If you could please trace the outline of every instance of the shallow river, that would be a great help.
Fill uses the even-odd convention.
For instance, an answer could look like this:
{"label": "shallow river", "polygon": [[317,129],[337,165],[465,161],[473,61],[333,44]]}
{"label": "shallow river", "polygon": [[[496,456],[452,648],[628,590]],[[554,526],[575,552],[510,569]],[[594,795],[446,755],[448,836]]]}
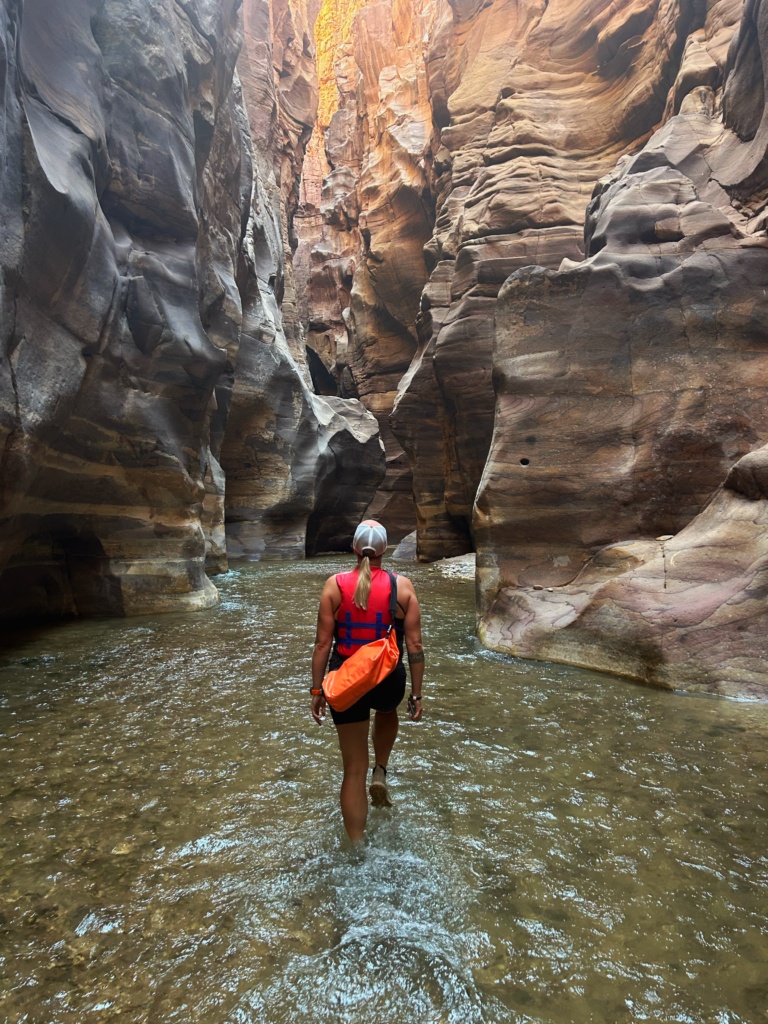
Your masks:
{"label": "shallow river", "polygon": [[333,726],[315,726],[308,714],[308,668],[318,596],[324,577],[347,563],[329,559],[238,568],[219,580],[222,607],[206,614],[68,624],[30,633],[0,652],[0,898],[0,1020],[33,1024],[88,1024],[105,1021],[194,1024],[395,1024],[523,1022],[764,1022],[768,1019],[768,706],[669,694],[563,667],[512,662],[482,651],[474,638],[473,587],[421,566],[410,572],[422,599],[428,664],[424,723],[404,725],[390,765],[393,810],[372,812],[365,848],[346,848],[337,801],[339,763]]}

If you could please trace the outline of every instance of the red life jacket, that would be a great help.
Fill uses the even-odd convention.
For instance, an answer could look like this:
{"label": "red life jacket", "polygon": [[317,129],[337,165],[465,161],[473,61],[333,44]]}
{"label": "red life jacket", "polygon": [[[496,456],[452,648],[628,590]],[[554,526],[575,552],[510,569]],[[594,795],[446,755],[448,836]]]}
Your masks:
{"label": "red life jacket", "polygon": [[341,603],[336,613],[336,649],[341,656],[348,657],[360,646],[381,638],[385,635],[390,622],[389,606],[390,602],[390,580],[387,572],[377,567],[371,567],[372,582],[367,609],[362,609],[355,606],[353,599],[358,580],[358,570],[340,574],[335,577],[341,593]]}

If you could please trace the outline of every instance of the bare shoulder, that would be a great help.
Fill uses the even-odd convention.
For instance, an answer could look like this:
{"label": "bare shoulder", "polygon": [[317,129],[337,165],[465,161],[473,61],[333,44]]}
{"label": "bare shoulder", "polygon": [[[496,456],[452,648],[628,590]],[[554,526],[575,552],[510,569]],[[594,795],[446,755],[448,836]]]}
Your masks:
{"label": "bare shoulder", "polygon": [[408,577],[401,575],[397,575],[397,587],[398,599],[404,599],[408,601],[412,599],[416,601],[416,593],[412,582]]}

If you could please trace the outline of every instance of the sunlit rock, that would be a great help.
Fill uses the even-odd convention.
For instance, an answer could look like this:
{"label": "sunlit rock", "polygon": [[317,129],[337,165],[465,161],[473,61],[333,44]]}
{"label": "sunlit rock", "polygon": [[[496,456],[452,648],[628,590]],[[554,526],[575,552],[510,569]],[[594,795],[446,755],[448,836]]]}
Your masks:
{"label": "sunlit rock", "polygon": [[[242,295],[243,325],[222,457],[226,483],[226,547],[230,558],[301,557],[325,551],[349,549],[352,536],[384,475],[384,456],[376,420],[357,400],[314,394],[317,367],[307,363],[292,274],[291,229],[298,199],[296,188],[298,169],[319,103],[311,35],[319,4],[273,3],[271,9],[273,38],[269,36],[270,7],[266,0],[251,0],[246,10],[246,39],[239,63],[244,78],[253,145],[254,200],[241,251],[238,277]],[[277,74],[264,76],[268,65]]]}
{"label": "sunlit rock", "polygon": [[321,98],[319,125],[304,168],[304,179],[316,183],[312,194],[306,188],[304,212],[298,230],[307,254],[301,256],[307,281],[308,344],[320,356],[340,395],[355,395],[377,417],[386,449],[387,473],[369,513],[385,522],[393,540],[403,537],[415,524],[410,465],[388,422],[399,384],[417,348],[416,323],[420,292],[428,277],[422,248],[432,232],[431,167],[433,123],[424,56],[425,36],[435,14],[432,5],[416,0],[393,0],[369,5],[352,0],[339,4],[326,1],[320,13],[317,32]]}

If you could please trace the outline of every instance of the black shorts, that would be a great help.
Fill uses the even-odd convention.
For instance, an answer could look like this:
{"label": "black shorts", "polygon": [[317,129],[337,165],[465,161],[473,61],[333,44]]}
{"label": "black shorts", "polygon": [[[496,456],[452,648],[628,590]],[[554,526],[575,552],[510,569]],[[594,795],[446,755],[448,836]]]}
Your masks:
{"label": "black shorts", "polygon": [[[405,666],[402,659],[390,674],[376,686],[345,711],[337,712],[329,705],[332,718],[335,725],[355,723],[369,720],[371,710],[386,712],[395,710],[405,696],[406,676]],[[341,658],[335,666],[333,658],[330,665],[331,669],[336,668],[341,662]]]}

